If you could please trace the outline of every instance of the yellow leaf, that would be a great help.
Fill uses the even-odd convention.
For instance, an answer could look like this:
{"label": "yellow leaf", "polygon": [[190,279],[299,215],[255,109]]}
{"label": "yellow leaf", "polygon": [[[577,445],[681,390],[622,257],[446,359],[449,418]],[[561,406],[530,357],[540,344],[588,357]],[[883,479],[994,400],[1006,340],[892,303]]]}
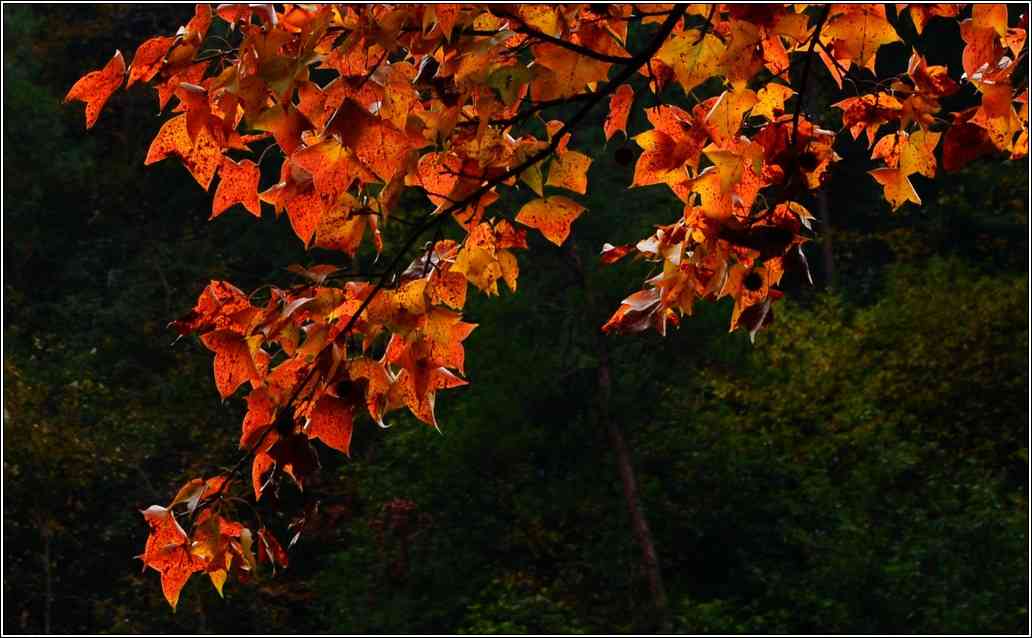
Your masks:
{"label": "yellow leaf", "polygon": [[587,192],[587,172],[592,162],[590,158],[583,154],[575,151],[568,151],[554,159],[550,165],[547,185],[556,186],[582,194]]}
{"label": "yellow leaf", "polygon": [[538,230],[550,241],[558,246],[562,244],[568,236],[572,222],[585,210],[583,206],[563,196],[553,196],[545,198],[536,199],[523,206],[516,216],[517,222]]}

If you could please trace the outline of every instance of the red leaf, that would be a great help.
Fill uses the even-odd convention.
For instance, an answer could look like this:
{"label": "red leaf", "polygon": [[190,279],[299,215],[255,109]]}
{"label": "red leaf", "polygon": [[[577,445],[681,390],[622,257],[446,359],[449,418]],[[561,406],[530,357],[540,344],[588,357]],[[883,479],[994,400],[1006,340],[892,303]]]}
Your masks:
{"label": "red leaf", "polygon": [[138,47],[132,61],[127,82],[127,89],[137,81],[149,82],[159,71],[164,61],[164,57],[176,40],[172,37],[159,36],[149,39]]}
{"label": "red leaf", "polygon": [[233,394],[238,387],[248,380],[257,384],[260,380],[248,340],[238,333],[227,330],[220,330],[203,335],[201,339],[205,346],[216,353],[214,364],[214,373],[216,386],[223,400]]}
{"label": "red leaf", "polygon": [[116,51],[113,57],[101,70],[90,72],[78,80],[71,88],[63,100],[67,103],[72,100],[82,101],[86,103],[85,119],[87,129],[92,127],[110,96],[118,89],[124,78],[126,69],[124,60],[120,51]]}
{"label": "red leaf", "polygon": [[242,160],[239,164],[225,156],[221,168],[221,178],[213,199],[211,219],[215,218],[234,204],[240,203],[252,214],[257,217],[261,217],[260,201],[258,195],[258,185],[260,177],[260,171],[258,166],[250,160]]}
{"label": "red leaf", "polygon": [[611,244],[606,243],[603,247],[600,259],[602,263],[608,265],[616,262],[624,257],[634,249],[633,245],[614,246]]}
{"label": "red leaf", "polygon": [[350,444],[352,433],[352,408],[348,403],[334,396],[324,395],[316,404],[309,417],[308,435],[312,438],[317,438],[328,446],[349,455]]}

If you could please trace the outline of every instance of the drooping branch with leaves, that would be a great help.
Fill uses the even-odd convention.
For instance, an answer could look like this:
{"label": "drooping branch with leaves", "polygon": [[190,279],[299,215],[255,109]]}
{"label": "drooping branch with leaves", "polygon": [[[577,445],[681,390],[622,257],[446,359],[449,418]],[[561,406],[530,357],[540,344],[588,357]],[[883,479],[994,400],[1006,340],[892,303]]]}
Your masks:
{"label": "drooping branch with leaves", "polygon": [[[155,36],[139,46],[128,67],[121,53],[74,85],[65,99],[85,101],[89,129],[114,91],[141,82],[156,88],[159,111],[171,111],[150,146],[145,164],[176,157],[206,191],[213,187],[212,220],[238,205],[260,219],[263,205],[286,218],[303,245],[347,254],[346,263],[292,267],[301,284],[244,292],[226,281],[211,281],[190,313],[170,324],[181,335],[196,335],[214,354],[215,386],[224,400],[248,386],[239,457],[223,474],[190,480],[169,503],[143,512],[151,530],[141,559],[158,573],[171,606],[192,574],[205,571],[219,592],[230,574],[246,579],[263,562],[286,566],[287,551],[242,497],[258,500],[287,477],[300,486],[320,465],[312,440],[347,454],[355,420],[366,417],[382,426],[391,411],[405,409],[434,428],[436,392],[466,385],[463,342],[476,326],[462,318],[469,284],[488,296],[499,294],[500,281],[515,293],[528,228],[560,247],[585,209],[575,198],[588,192],[591,157],[578,149],[577,135],[592,115],[602,113],[604,138],[628,137],[640,148],[629,187],[665,186],[684,204],[656,219],[655,233],[634,244],[601,247],[600,264],[631,258],[655,263],[657,273],[626,298],[601,329],[607,333],[665,332],[701,302],[733,298],[730,328],[754,333],[773,321],[779,281],[788,270],[809,274],[802,246],[813,236],[807,203],[824,183],[841,138],[865,138],[878,167],[870,172],[893,209],[921,202],[910,176],[934,177],[989,153],[1025,158],[1028,144],[1026,16],[1013,20],[1006,5],[484,5],[202,5],[176,34]],[[959,21],[963,68],[948,68],[924,57],[915,43],[906,70],[886,78],[875,75],[879,47],[902,40],[896,26],[908,18],[919,38],[929,20]],[[807,116],[805,104],[816,73],[828,73],[840,90],[841,131],[824,130]],[[383,253],[382,228],[396,222],[404,238],[371,271],[356,267],[359,249],[368,242]],[[529,198],[510,220],[494,204],[504,198]],[[638,113],[649,123],[640,132],[627,130]],[[214,20],[224,21],[226,38],[209,33]],[[401,200],[423,202],[417,215]]]}

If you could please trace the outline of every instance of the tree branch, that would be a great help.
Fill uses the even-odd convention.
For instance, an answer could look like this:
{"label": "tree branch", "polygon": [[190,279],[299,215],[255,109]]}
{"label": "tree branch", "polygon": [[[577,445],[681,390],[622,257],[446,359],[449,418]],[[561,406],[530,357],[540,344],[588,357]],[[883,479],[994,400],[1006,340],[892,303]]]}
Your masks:
{"label": "tree branch", "polygon": [[798,137],[798,120],[804,100],[809,78],[810,65],[812,61],[814,49],[820,37],[821,30],[830,12],[831,4],[825,4],[810,41],[804,64],[797,101],[792,121],[793,130],[792,137],[792,143],[795,147]]}
{"label": "tree branch", "polygon": [[[671,12],[647,47],[633,57],[630,62],[600,90],[590,94],[590,100],[558,130],[546,147],[523,162],[486,182],[475,191],[436,214],[429,216],[411,232],[375,285],[349,319],[339,334],[344,335],[349,334],[375,297],[394,279],[409,252],[426,232],[441,224],[453,214],[462,210],[494,188],[545,159],[555,151],[563,137],[577,127],[600,102],[628,79],[655,54],[687,10],[686,5],[680,5]],[[277,426],[274,421],[226,474],[227,480],[219,490],[197,508],[216,502],[232,478],[241,471],[248,458],[255,453],[265,440],[269,432]],[[306,377],[297,387],[279,414],[289,414],[304,388],[308,386],[315,374],[317,367],[313,365]]]}

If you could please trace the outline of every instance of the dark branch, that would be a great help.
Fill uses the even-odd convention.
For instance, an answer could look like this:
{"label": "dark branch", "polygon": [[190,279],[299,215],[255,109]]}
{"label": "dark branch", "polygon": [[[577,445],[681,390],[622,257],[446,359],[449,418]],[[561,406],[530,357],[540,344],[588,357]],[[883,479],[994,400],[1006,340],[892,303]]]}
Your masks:
{"label": "dark branch", "polygon": [[792,121],[793,132],[792,135],[792,143],[794,147],[798,139],[798,120],[804,100],[810,74],[810,67],[812,60],[815,46],[819,40],[821,31],[830,11],[831,5],[827,3],[823,8],[812,35],[806,56],[802,73],[802,77],[796,105]]}
{"label": "dark branch", "polygon": [[[680,5],[671,12],[647,47],[633,57],[629,63],[600,90],[591,94],[590,100],[559,129],[546,147],[523,162],[485,183],[475,191],[436,214],[428,217],[410,234],[376,283],[339,333],[343,335],[349,334],[372,301],[396,276],[408,253],[416,244],[425,232],[441,224],[453,214],[476,202],[490,190],[547,158],[555,151],[563,137],[577,127],[598,104],[625,82],[653,56],[672,31],[677,22],[684,16],[687,6]],[[248,458],[258,450],[271,430],[275,429],[275,423],[265,430],[260,437],[234,465],[227,474],[227,481],[208,503],[214,502],[221,494],[225,486],[244,466]],[[293,393],[277,418],[293,418],[290,412],[304,388],[309,385],[318,367],[313,365],[309,372]]]}

